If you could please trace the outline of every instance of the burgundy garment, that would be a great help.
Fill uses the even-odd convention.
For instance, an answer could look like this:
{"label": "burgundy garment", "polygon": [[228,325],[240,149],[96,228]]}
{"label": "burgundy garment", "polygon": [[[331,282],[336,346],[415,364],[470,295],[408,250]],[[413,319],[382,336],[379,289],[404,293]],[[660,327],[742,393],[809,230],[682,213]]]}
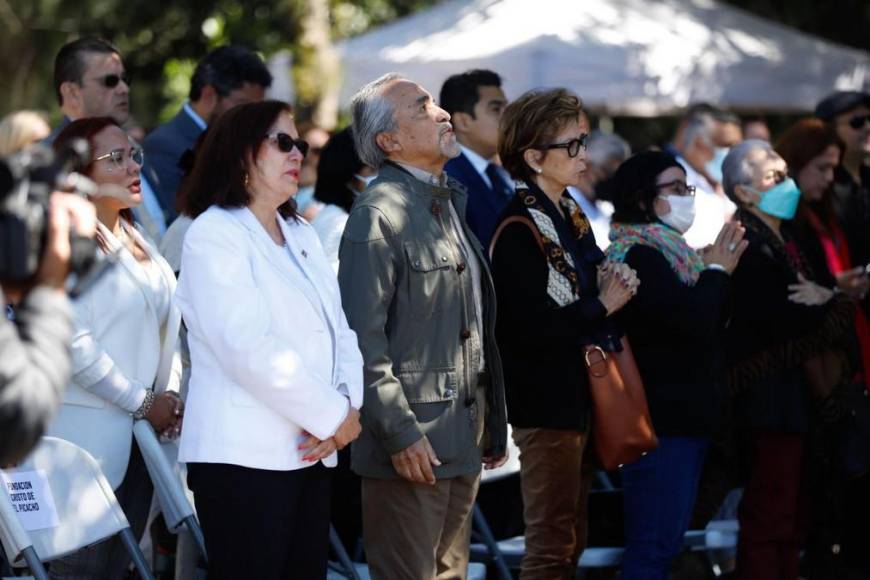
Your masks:
{"label": "burgundy garment", "polygon": [[790,434],[758,432],[754,435],[751,476],[744,490],[744,494],[738,512],[740,528],[737,561],[737,579],[742,580],[797,580],[799,571],[799,553],[806,530],[807,504],[803,463],[805,436],[801,434]]}

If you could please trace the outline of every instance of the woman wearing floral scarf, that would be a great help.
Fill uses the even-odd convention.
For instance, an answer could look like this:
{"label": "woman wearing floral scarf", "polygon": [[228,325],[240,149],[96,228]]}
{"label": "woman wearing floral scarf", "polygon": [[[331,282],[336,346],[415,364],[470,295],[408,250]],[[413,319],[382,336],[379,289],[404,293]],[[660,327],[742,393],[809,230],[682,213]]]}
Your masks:
{"label": "woman wearing floral scarf", "polygon": [[655,150],[635,155],[620,166],[613,179],[614,211],[607,261],[628,264],[642,281],[636,296],[617,316],[617,323],[627,332],[642,379],[660,447],[622,469],[626,545],[622,576],[623,580],[667,578],[672,560],[680,551],[693,509],[706,450],[722,416],[726,377],[723,339],[731,274],[746,247],[741,224],[725,224],[714,244],[699,254],[687,245],[682,235],[692,224],[694,216],[694,188],[686,184],[686,171],[671,155]]}

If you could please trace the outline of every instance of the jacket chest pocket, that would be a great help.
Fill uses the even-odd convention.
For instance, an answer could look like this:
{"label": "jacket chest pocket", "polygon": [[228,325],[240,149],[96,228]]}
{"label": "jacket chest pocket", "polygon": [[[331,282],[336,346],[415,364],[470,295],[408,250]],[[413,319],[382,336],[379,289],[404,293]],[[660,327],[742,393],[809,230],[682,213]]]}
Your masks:
{"label": "jacket chest pocket", "polygon": [[454,290],[454,260],[449,246],[443,242],[436,242],[430,245],[408,242],[405,246],[408,268],[408,301],[411,313],[415,316],[429,318],[445,310],[450,303]]}

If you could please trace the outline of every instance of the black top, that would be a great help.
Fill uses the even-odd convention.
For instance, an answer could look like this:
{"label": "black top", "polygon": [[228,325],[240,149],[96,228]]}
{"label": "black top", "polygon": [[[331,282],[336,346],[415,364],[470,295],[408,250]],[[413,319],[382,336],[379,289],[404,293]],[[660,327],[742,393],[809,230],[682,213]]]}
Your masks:
{"label": "black top", "polygon": [[870,166],[863,165],[860,170],[861,184],[857,183],[845,168],[838,166],[835,170],[835,178],[833,189],[835,213],[847,239],[854,266],[866,265],[870,260]]}
{"label": "black top", "polygon": [[[497,297],[496,337],[503,362],[509,422],[516,428],[543,428],[585,430],[590,406],[587,373],[582,356],[582,346],[613,331],[606,317],[606,309],[598,299],[596,266],[605,258],[596,245],[591,229],[578,240],[574,240],[569,226],[546,196],[541,193],[537,195],[558,230],[560,244],[573,255],[580,283],[580,300],[564,307],[557,307],[547,293],[548,264],[528,226],[521,223],[513,223],[505,227],[497,240],[492,259],[492,271]],[[531,219],[519,197],[515,195],[508,204],[499,221],[518,215]]]}
{"label": "black top", "polygon": [[724,330],[728,314],[729,275],[721,271],[704,269],[694,287],[683,283],[660,251],[649,246],[635,245],[627,253],[625,262],[636,271],[641,282],[636,295],[618,314],[617,320],[628,336],[645,389],[654,428],[658,435],[681,436],[708,436],[714,434],[724,419],[725,382]]}
{"label": "black top", "polygon": [[853,309],[847,298],[836,297],[823,306],[806,306],[788,301],[788,285],[796,283],[798,271],[810,280],[814,278],[811,269],[786,228],[781,229],[785,245],[756,217],[741,210],[736,217],[746,226],[746,235],[749,245],[732,277],[733,293],[733,315],[726,334],[729,383],[735,395],[735,418],[744,427],[774,432],[796,433],[805,432],[808,426],[809,392],[802,365],[807,358],[839,340],[851,324]]}

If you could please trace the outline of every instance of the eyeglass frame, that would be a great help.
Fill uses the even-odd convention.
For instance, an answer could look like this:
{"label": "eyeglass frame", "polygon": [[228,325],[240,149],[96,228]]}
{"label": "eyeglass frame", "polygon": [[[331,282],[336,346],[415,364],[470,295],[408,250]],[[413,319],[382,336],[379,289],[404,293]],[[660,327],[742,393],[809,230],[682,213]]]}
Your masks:
{"label": "eyeglass frame", "polygon": [[[284,153],[291,153],[294,147],[299,151],[303,158],[305,158],[309,152],[310,146],[308,142],[301,138],[294,138],[285,132],[281,131],[276,131],[265,134],[265,138],[274,142],[280,151]],[[288,150],[281,144],[282,138],[285,137],[290,140],[291,145]]]}
{"label": "eyeglass frame", "polygon": [[[106,159],[111,159],[114,165],[119,168],[123,168],[123,162],[125,157],[128,157],[141,168],[144,162],[144,148],[136,146],[131,146],[128,154],[127,149],[114,149],[105,154],[94,158],[92,162],[94,163]],[[115,154],[120,152],[122,156],[120,159],[115,159]],[[138,155],[138,161],[136,158]]]}
{"label": "eyeglass frame", "polygon": [[[545,146],[544,150],[559,149],[565,149],[569,157],[574,158],[579,154],[581,148],[585,151],[587,147],[586,141],[588,137],[588,133],[582,133],[579,137],[560,143],[553,143]],[[575,150],[572,155],[571,148],[575,146]],[[575,143],[577,143],[576,148]]]}
{"label": "eyeglass frame", "polygon": [[684,180],[676,179],[668,182],[660,184],[655,184],[656,189],[667,188],[681,185],[681,188],[676,189],[676,194],[682,197],[686,197],[686,196],[694,198],[696,195],[697,188],[693,185],[688,185]]}

